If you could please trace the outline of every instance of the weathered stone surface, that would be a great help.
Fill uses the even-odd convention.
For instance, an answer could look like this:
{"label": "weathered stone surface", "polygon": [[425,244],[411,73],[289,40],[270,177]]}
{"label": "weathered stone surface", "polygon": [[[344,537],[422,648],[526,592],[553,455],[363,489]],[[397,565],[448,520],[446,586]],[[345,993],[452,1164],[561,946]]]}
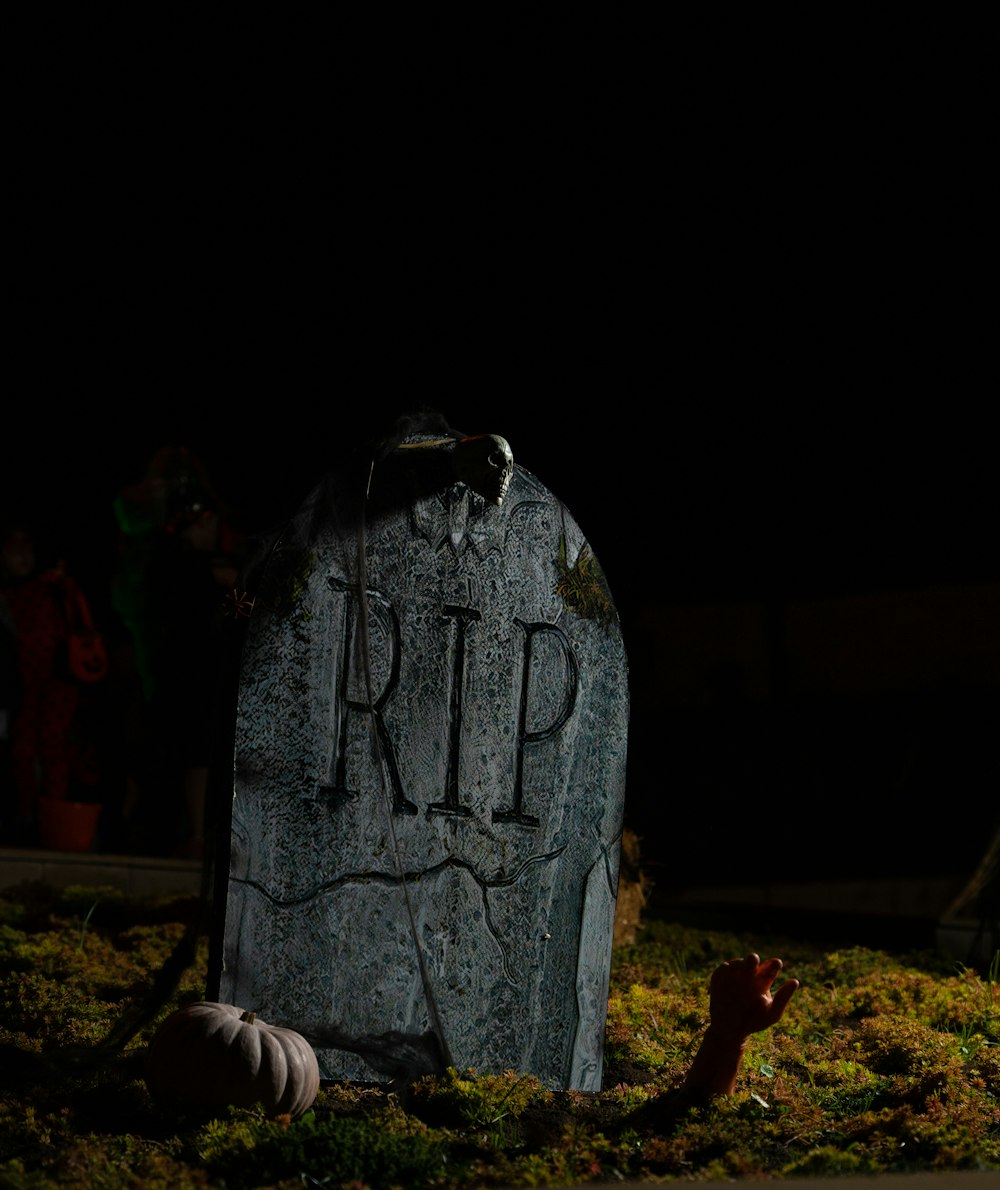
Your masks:
{"label": "weathered stone surface", "polygon": [[[531,1072],[552,1088],[599,1090],[623,814],[628,716],[627,666],[618,618],[598,563],[569,511],[535,476],[517,466],[503,506],[492,505],[452,477],[449,442],[397,450],[375,469],[367,506],[356,482],[324,481],[280,538],[258,583],[241,669],[236,732],[229,875],[215,997],[302,1032],[314,1042],[323,1078],[374,1081],[448,1062],[464,1070]],[[366,692],[363,587],[367,592],[371,693]]]}

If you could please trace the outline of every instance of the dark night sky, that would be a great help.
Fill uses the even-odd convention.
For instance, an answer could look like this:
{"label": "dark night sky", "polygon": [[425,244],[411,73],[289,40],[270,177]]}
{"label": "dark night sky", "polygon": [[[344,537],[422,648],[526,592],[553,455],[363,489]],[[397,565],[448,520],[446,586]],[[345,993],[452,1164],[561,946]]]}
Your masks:
{"label": "dark night sky", "polygon": [[984,213],[979,74],[942,30],[786,31],[778,40],[741,18],[678,16],[653,25],[538,19],[351,26],[264,15],[235,26],[212,16],[193,30],[156,28],[148,18],[83,20],[27,30],[17,56],[14,166],[4,503],[25,498],[62,524],[79,568],[108,527],[110,498],[162,441],[191,443],[251,523],[286,513],[342,448],[384,425],[388,411],[429,403],[461,429],[504,432],[519,459],[564,499],[591,539],[622,599],[740,597],[777,586],[790,592],[996,577],[996,486],[989,434],[986,322],[976,282]]}
{"label": "dark night sky", "polygon": [[505,433],[519,459],[564,500],[590,538],[622,603],[818,593],[997,577],[995,468],[988,408],[996,386],[977,276],[984,217],[979,73],[948,29],[766,30],[745,19],[680,13],[647,26],[599,18],[463,20],[349,24],[270,15],[165,29],[145,17],[67,20],[26,28],[16,54],[10,273],[3,502],[40,511],[78,572],[96,571],[113,538],[109,501],[164,441],[191,444],[251,526],[285,515],[331,462],[401,409],[430,403],[462,430]]}

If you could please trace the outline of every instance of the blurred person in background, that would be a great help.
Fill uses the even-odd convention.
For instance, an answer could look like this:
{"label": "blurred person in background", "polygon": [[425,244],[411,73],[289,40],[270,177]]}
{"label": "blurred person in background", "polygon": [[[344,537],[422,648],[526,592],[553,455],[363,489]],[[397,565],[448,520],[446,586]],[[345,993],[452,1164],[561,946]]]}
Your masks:
{"label": "blurred person in background", "polygon": [[188,858],[201,858],[204,846],[204,819],[210,763],[215,739],[225,643],[225,614],[241,568],[241,541],[201,459],[187,446],[164,446],[154,453],[140,482],[122,489],[113,501],[119,533],[119,556],[112,584],[112,604],[131,635],[135,716],[131,733],[129,807],[125,810],[133,825],[132,848]]}
{"label": "blurred person in background", "polygon": [[68,671],[66,656],[67,621],[65,612],[67,596],[77,585],[60,560],[42,566],[36,544],[36,534],[23,523],[11,523],[0,529],[0,593],[13,634],[18,689],[12,695],[16,700],[13,708],[7,707],[10,768],[13,786],[13,804],[5,808],[3,828],[4,840],[19,846],[37,846],[38,798],[66,800],[69,796],[79,742],[74,735],[81,698],[81,688]]}

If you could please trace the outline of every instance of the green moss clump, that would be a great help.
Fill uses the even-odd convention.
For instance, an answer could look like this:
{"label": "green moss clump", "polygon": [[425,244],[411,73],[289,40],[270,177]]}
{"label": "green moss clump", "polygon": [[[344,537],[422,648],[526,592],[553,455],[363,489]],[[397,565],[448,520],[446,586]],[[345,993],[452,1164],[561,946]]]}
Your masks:
{"label": "green moss clump", "polygon": [[446,1170],[448,1159],[447,1141],[419,1123],[398,1113],[377,1113],[369,1118],[319,1116],[312,1110],[296,1121],[265,1119],[261,1114],[232,1109],[227,1117],[209,1122],[193,1140],[196,1157],[210,1176],[210,1185],[224,1185],[227,1190],[247,1190],[284,1183],[342,1186],[356,1183],[372,1190],[438,1185]]}

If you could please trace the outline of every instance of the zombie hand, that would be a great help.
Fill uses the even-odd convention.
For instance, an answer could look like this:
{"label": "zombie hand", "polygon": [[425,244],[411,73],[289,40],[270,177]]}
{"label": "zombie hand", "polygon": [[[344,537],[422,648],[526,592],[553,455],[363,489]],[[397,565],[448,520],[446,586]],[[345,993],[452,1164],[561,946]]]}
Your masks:
{"label": "zombie hand", "polygon": [[751,1034],[768,1028],[779,1020],[799,985],[798,979],[786,980],[772,997],[770,989],[783,965],[780,959],[772,958],[761,964],[758,954],[752,954],[723,963],[714,971],[710,981],[710,1023],[684,1083],[684,1091],[689,1095],[702,1098],[733,1093],[747,1043]]}
{"label": "zombie hand", "polygon": [[784,964],[777,958],[771,958],[762,964],[757,954],[751,953],[744,958],[730,960],[720,965],[714,972],[710,981],[710,1011],[712,1028],[727,1036],[744,1039],[751,1033],[762,1031],[779,1021],[799,985],[799,981],[794,979],[786,980],[772,996],[770,988]]}

